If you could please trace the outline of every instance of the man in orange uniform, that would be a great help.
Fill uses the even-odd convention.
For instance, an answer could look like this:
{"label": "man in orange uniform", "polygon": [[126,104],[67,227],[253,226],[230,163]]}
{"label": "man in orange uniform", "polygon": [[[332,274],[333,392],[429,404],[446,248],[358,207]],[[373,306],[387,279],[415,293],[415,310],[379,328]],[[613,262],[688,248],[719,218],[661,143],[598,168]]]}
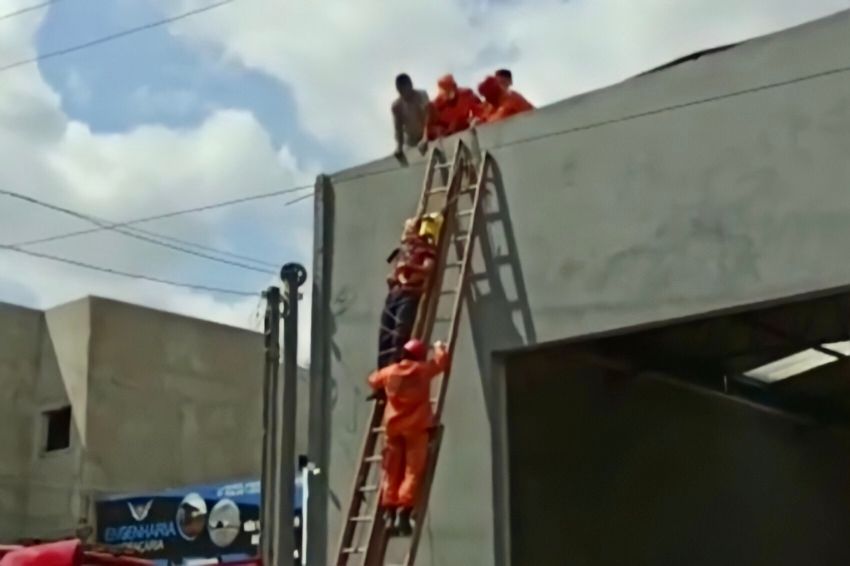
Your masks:
{"label": "man in orange uniform", "polygon": [[429,139],[435,139],[451,135],[469,128],[472,119],[480,115],[482,105],[481,101],[470,88],[459,88],[452,75],[448,74],[439,79],[438,84],[439,93],[433,102],[434,111],[429,129]]}
{"label": "man in orange uniform", "polygon": [[527,111],[535,109],[521,94],[513,90],[506,90],[501,81],[494,76],[488,76],[478,87],[479,92],[486,102],[481,122],[490,123]]}
{"label": "man in orange uniform", "polygon": [[386,441],[383,457],[383,476],[381,502],[385,510],[384,521],[391,533],[406,536],[412,534],[411,516],[427,464],[428,445],[433,419],[430,397],[430,384],[432,379],[445,371],[449,363],[449,354],[443,344],[437,341],[434,346],[435,354],[432,360],[427,360],[428,348],[421,340],[413,339],[404,346],[401,360],[375,372],[369,377],[369,384],[376,393],[385,395],[387,403],[384,414]]}

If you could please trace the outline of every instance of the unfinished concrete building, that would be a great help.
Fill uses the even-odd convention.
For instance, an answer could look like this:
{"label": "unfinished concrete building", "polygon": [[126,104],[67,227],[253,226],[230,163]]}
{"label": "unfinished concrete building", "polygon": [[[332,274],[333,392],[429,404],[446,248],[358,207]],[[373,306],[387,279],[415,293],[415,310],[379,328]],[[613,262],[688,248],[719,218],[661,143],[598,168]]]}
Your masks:
{"label": "unfinished concrete building", "polygon": [[[154,491],[186,485],[260,477],[263,340],[259,333],[102,298],[88,297],[43,312],[0,303],[0,446],[0,543],[31,537],[55,538],[73,534],[81,519],[93,523],[94,500],[106,495]],[[306,408],[306,373],[302,374],[302,407]],[[307,439],[300,438],[296,449],[303,453]]]}
{"label": "unfinished concrete building", "polygon": [[[681,60],[607,88],[570,99],[464,136],[466,141],[491,154],[498,165],[459,338],[444,420],[446,429],[418,563],[434,565],[549,564],[846,564],[850,556],[850,465],[848,353],[850,284],[850,11],[820,21]],[[319,179],[317,183],[310,446],[313,459],[328,470],[328,485],[311,487],[311,556],[333,557],[368,414],[366,376],[374,368],[379,317],[385,296],[386,254],[397,243],[403,220],[414,213],[422,184],[424,162],[410,154],[407,168],[389,158]]]}

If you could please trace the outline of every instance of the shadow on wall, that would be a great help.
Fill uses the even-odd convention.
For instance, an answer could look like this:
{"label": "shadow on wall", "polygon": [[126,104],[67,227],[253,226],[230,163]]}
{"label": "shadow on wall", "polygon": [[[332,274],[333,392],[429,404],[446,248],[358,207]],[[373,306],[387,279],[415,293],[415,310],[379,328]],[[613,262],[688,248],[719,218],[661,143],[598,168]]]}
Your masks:
{"label": "shadow on wall", "polygon": [[493,422],[493,402],[494,392],[491,369],[493,352],[535,343],[537,339],[509,211],[501,172],[497,163],[491,156],[485,156],[486,162],[483,174],[487,191],[482,204],[483,220],[476,228],[477,250],[473,259],[469,285],[467,289],[467,301],[470,324],[489,420]]}

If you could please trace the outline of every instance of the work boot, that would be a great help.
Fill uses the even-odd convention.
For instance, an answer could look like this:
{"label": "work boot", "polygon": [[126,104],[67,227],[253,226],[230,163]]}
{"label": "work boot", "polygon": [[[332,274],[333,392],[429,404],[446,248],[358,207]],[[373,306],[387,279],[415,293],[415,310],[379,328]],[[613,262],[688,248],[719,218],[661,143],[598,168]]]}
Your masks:
{"label": "work boot", "polygon": [[394,536],[396,533],[396,524],[397,520],[395,508],[386,508],[383,513],[383,518],[384,526],[387,532],[390,536]]}
{"label": "work boot", "polygon": [[412,508],[402,508],[399,512],[395,524],[395,535],[406,537],[412,535],[413,531],[411,520]]}

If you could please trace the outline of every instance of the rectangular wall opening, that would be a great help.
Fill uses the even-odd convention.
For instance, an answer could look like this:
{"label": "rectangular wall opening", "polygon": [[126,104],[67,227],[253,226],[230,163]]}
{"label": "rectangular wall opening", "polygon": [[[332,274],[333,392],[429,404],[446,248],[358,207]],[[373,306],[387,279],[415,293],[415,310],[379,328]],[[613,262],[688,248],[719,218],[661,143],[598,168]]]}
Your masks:
{"label": "rectangular wall opening", "polygon": [[505,355],[504,362],[509,518],[511,564],[591,566],[649,565],[656,566],[748,564],[840,566],[850,562],[850,480],[850,366],[846,342],[850,337],[850,296],[846,293],[600,336]]}
{"label": "rectangular wall opening", "polygon": [[43,452],[53,452],[69,448],[71,436],[71,423],[72,411],[70,406],[66,406],[61,408],[43,412],[45,434],[44,438],[43,447]]}

